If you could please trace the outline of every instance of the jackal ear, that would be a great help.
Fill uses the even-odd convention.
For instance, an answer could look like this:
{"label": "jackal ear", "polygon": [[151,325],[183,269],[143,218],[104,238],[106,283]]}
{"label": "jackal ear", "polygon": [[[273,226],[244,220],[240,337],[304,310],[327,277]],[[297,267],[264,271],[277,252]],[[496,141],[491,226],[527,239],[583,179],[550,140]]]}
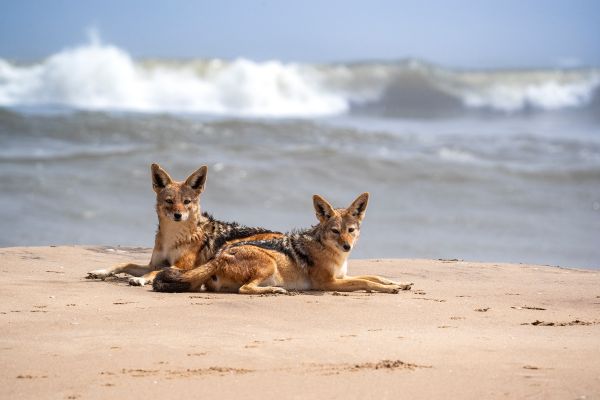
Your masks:
{"label": "jackal ear", "polygon": [[368,203],[369,193],[365,192],[358,196],[347,209],[351,214],[361,220],[364,218],[365,213]]}
{"label": "jackal ear", "polygon": [[325,222],[334,215],[334,210],[330,203],[322,197],[318,195],[313,195],[313,203],[316,214],[316,216],[321,223]]}
{"label": "jackal ear", "polygon": [[200,193],[204,190],[204,186],[206,181],[208,168],[206,166],[202,166],[188,177],[184,183],[189,186],[193,189]]}
{"label": "jackal ear", "polygon": [[164,170],[157,164],[152,164],[151,167],[152,183],[154,191],[158,193],[161,190],[173,182],[172,178],[170,177],[168,173]]}

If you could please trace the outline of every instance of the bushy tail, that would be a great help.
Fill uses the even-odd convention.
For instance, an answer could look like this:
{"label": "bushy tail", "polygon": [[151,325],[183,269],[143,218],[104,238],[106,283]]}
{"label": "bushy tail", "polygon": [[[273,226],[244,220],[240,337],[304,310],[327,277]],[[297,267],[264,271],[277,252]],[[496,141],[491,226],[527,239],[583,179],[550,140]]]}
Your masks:
{"label": "bushy tail", "polygon": [[215,272],[217,267],[212,263],[208,263],[189,271],[184,272],[176,268],[167,268],[157,274],[153,281],[153,290],[159,292],[179,292],[196,291],[200,289],[203,283],[207,281]]}

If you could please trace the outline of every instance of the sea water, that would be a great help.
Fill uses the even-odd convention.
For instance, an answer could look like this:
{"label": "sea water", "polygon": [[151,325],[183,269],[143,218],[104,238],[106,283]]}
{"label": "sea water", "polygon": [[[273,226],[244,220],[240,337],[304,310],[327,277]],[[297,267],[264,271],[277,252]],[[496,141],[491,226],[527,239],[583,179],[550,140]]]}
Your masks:
{"label": "sea water", "polygon": [[339,207],[347,206],[360,193],[370,191],[371,197],[354,258],[411,257],[450,258],[495,262],[506,261],[600,268],[600,70],[592,68],[561,70],[456,70],[413,60],[316,65],[267,61],[203,59],[185,60],[135,60],[123,49],[97,42],[64,50],[38,62],[20,63],[0,58],[0,246],[64,244],[102,244],[152,247],[157,223],[148,165],[157,161],[177,179],[182,179],[202,164],[209,167],[208,181],[200,204],[217,218],[284,231],[316,224],[311,197],[317,192]]}

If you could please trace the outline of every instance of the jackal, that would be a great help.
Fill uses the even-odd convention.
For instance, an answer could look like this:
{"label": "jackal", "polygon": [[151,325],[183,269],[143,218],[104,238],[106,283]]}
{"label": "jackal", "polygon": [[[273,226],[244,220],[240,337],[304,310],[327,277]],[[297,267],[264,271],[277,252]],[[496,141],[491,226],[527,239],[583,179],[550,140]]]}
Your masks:
{"label": "jackal", "polygon": [[178,269],[165,269],[158,274],[153,283],[153,290],[171,292],[200,290],[203,284],[208,291],[234,291],[245,294],[285,293],[289,290],[351,291],[362,290],[392,293],[410,289],[412,283],[398,283],[379,276],[368,275],[352,277],[347,276],[347,259],[359,236],[361,223],[364,217],[369,197],[369,193],[363,193],[355,199],[348,208],[335,209],[322,197],[316,194],[313,198],[314,207],[319,223],[309,229],[293,232],[277,237],[265,239],[246,239],[226,246],[208,263],[198,268],[185,272]]}
{"label": "jackal", "polygon": [[263,240],[283,235],[263,228],[254,228],[217,220],[207,213],[200,213],[200,196],[205,186],[208,168],[204,165],[194,172],[183,182],[175,181],[157,164],[151,164],[152,185],[156,195],[156,209],[159,223],[151,259],[148,265],[140,265],[129,263],[120,264],[107,269],[94,270],[88,273],[88,279],[98,278],[103,279],[111,275],[122,273],[133,275],[128,283],[140,286],[151,282],[160,269],[174,267],[184,270],[189,270],[208,262],[227,243],[233,243],[239,240]]}

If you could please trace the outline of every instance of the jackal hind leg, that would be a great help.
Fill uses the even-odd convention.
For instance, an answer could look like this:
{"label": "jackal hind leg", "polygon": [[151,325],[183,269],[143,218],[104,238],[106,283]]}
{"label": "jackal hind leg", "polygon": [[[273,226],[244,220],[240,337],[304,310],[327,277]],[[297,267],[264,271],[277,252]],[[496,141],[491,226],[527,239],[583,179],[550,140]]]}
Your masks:
{"label": "jackal hind leg", "polygon": [[281,287],[273,286],[260,286],[260,284],[271,277],[275,273],[277,266],[275,260],[271,259],[263,259],[260,267],[253,270],[254,273],[250,280],[239,288],[238,292],[241,294],[286,294],[287,290]]}
{"label": "jackal hind leg", "polygon": [[242,294],[287,294],[288,292],[287,290],[281,287],[273,286],[259,286],[260,282],[253,281],[244,285],[239,288],[239,293]]}

